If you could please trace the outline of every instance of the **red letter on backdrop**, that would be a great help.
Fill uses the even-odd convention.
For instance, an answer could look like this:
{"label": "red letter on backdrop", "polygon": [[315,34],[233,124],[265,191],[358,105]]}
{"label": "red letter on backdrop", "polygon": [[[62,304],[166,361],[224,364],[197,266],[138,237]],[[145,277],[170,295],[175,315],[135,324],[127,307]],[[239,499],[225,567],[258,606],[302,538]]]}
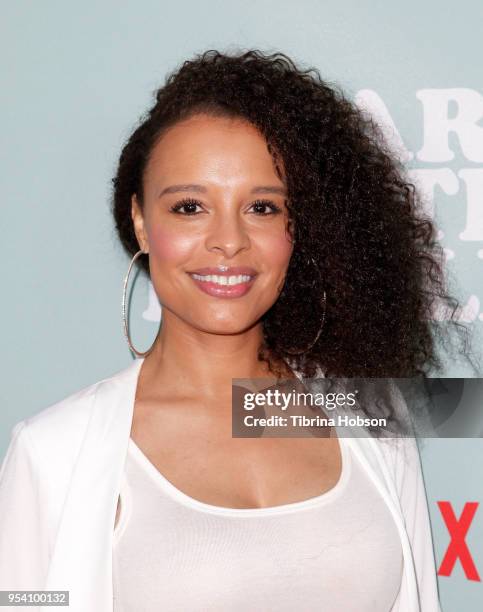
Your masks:
{"label": "red letter on backdrop", "polygon": [[466,576],[470,580],[481,581],[469,550],[464,540],[479,504],[478,502],[467,502],[464,507],[459,520],[457,520],[450,502],[445,501],[437,502],[446,525],[451,537],[451,541],[438,571],[438,575],[445,576],[450,576],[457,560],[459,557]]}

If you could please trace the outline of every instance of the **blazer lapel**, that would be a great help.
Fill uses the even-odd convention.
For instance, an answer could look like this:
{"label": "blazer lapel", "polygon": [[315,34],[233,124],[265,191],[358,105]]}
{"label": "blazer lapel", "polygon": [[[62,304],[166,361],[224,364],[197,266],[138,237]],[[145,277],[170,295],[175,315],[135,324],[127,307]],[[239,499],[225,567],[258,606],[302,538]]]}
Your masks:
{"label": "blazer lapel", "polygon": [[136,359],[130,366],[111,377],[100,381],[82,446],[73,473],[59,528],[47,578],[46,590],[70,590],[70,612],[111,612],[113,608],[112,575],[112,539],[117,503],[131,429],[137,382],[143,359]]}

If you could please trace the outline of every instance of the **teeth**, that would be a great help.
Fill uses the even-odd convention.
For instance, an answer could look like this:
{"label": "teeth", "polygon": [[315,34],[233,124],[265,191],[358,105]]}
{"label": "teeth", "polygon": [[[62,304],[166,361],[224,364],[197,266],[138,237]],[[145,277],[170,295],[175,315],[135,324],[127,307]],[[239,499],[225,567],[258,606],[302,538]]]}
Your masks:
{"label": "teeth", "polygon": [[248,275],[235,275],[231,276],[213,275],[204,275],[192,274],[193,278],[205,282],[213,282],[222,285],[227,285],[231,286],[247,282],[252,278]]}

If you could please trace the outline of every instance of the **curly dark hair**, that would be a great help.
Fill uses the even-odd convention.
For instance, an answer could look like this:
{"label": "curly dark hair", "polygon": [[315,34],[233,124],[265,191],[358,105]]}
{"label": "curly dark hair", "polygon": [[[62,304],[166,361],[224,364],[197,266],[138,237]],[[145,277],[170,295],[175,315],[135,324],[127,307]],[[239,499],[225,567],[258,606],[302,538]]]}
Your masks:
{"label": "curly dark hair", "polygon": [[[369,116],[348,100],[337,85],[325,83],[315,67],[304,71],[283,53],[265,54],[257,49],[228,55],[211,49],[184,63],[166,78],[165,84],[156,93],[155,104],[143,118],[123,148],[113,185],[112,209],[119,238],[130,257],[139,250],[130,214],[131,197],[134,193],[143,207],[143,173],[152,149],[165,130],[177,122],[198,113],[245,119],[258,128],[265,138],[280,177],[282,160],[287,186],[288,229],[295,243],[283,289],[274,305],[262,316],[264,338],[258,357],[269,364],[270,371],[279,373],[281,364],[290,363],[309,378],[321,370],[330,377],[413,377],[444,366],[437,350],[437,335],[445,346],[449,327],[457,330],[467,355],[468,329],[454,318],[460,302],[447,294],[443,269],[444,257],[432,220],[422,214],[420,197],[414,185],[407,179],[405,168],[387,146],[380,129]],[[439,300],[452,311],[444,333],[432,322],[433,308]],[[149,262],[145,257],[137,260],[149,275]],[[322,322],[322,332],[314,343]]]}

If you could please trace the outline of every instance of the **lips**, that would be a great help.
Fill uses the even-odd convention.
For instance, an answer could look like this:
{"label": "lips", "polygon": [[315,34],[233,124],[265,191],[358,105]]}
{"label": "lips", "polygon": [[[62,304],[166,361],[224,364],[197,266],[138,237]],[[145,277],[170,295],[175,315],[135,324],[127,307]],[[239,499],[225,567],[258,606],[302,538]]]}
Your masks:
{"label": "lips", "polygon": [[214,297],[225,298],[231,298],[240,297],[246,294],[251,288],[258,273],[253,268],[244,266],[234,266],[222,271],[218,268],[208,267],[197,269],[188,273],[198,287],[205,293]]}

